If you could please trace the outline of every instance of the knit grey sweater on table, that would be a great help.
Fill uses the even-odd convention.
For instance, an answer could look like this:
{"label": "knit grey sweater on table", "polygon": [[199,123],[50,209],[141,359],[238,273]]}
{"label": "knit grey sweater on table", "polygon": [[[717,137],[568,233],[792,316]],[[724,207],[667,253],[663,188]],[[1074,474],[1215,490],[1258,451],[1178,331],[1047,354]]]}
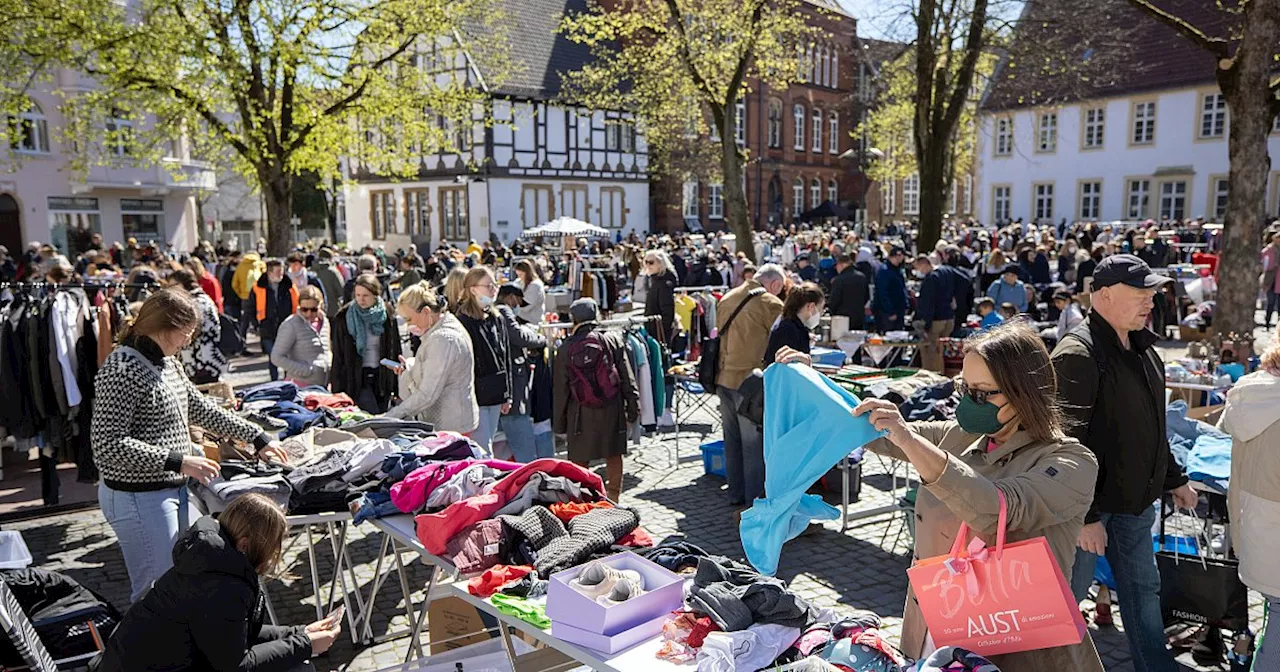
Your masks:
{"label": "knit grey sweater on table", "polygon": [[138,492],[180,487],[186,478],[179,473],[184,456],[204,454],[190,440],[189,427],[193,424],[224,437],[253,443],[259,450],[269,443],[268,437],[255,425],[222,408],[202,393],[187,379],[177,358],[164,356],[158,345],[147,337],[137,337],[119,346],[107,357],[95,380],[95,398],[91,429],[91,443],[95,460],[106,486],[115,490]]}

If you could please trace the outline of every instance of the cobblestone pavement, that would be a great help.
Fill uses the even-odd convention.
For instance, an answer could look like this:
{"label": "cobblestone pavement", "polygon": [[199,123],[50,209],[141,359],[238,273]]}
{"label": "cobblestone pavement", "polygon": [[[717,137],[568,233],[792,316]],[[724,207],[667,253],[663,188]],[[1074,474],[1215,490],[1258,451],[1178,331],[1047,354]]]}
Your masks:
{"label": "cobblestone pavement", "polygon": [[[837,521],[827,522],[822,532],[792,541],[784,548],[779,573],[796,592],[819,605],[869,609],[881,615],[896,638],[900,627],[911,538],[902,513],[854,524],[842,535]],[[658,539],[678,533],[712,553],[743,557],[731,508],[727,503],[721,479],[704,474],[698,446],[705,436],[717,437],[710,414],[700,413],[680,433],[647,439],[645,446],[628,458],[624,502],[639,509],[644,526]],[[62,571],[99,592],[122,609],[128,604],[128,583],[124,564],[111,530],[97,510],[12,524],[9,529],[20,530],[33,554],[35,566]],[[273,604],[281,623],[304,624],[316,619],[304,533],[298,535],[296,544],[285,557],[289,571],[298,577],[268,584]],[[368,672],[385,669],[402,661],[410,645],[404,638],[365,648],[354,647],[346,634],[326,658],[317,661],[317,669]],[[368,593],[381,540],[367,524],[352,531],[349,545],[362,595]],[[376,635],[405,629],[408,620],[394,579],[381,590],[372,624]],[[1120,617],[1115,628],[1090,629],[1109,671],[1132,671]],[[887,470],[874,456],[869,462],[860,501],[853,510],[892,503]],[[263,357],[238,360],[233,382],[244,385],[266,379]],[[333,557],[328,542],[317,537],[316,561],[322,576],[332,576]],[[414,561],[407,572],[418,602],[427,577],[426,567]],[[1255,629],[1261,620],[1261,602],[1252,594]],[[677,464],[669,462],[678,439]]]}

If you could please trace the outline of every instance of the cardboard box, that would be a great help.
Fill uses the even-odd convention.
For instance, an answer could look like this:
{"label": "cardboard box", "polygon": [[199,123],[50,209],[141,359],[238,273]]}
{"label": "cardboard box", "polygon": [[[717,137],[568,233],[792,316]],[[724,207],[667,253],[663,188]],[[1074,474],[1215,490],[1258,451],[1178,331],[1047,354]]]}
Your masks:
{"label": "cardboard box", "polygon": [[671,614],[667,613],[650,621],[610,636],[595,633],[576,627],[553,621],[551,631],[553,635],[568,642],[574,643],[607,655],[612,655],[655,637],[661,633],[663,624]]}
{"label": "cardboard box", "polygon": [[567,625],[585,632],[610,637],[652,621],[682,607],[683,603],[683,580],[675,574],[630,552],[623,552],[599,561],[616,568],[634,570],[642,575],[645,593],[623,603],[607,607],[580,593],[569,585],[569,581],[576,577],[586,565],[576,567],[551,575],[547,599],[547,615],[553,622],[553,634],[556,624]]}
{"label": "cardboard box", "polygon": [[494,637],[495,633],[485,630],[498,627],[497,620],[458,597],[449,596],[433,600],[428,606],[428,629],[430,645],[430,651],[432,655],[486,641]]}
{"label": "cardboard box", "polygon": [[1212,341],[1216,335],[1216,330],[1213,326],[1197,328],[1190,327],[1183,325],[1179,325],[1179,340],[1186,342],[1207,341]]}

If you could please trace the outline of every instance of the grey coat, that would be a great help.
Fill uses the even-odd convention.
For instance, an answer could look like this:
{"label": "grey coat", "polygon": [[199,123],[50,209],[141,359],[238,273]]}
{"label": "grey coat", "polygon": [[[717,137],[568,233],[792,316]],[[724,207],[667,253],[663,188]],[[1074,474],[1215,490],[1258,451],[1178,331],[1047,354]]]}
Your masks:
{"label": "grey coat", "polygon": [[271,363],[283,370],[286,377],[304,385],[328,386],[332,360],[330,348],[330,330],[329,321],[326,316],[319,334],[298,314],[292,314],[280,325],[270,357]]}

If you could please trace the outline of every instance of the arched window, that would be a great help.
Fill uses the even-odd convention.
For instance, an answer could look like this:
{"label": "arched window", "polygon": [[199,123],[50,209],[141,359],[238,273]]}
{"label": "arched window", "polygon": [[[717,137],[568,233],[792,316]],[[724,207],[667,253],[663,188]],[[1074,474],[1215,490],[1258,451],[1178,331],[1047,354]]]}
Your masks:
{"label": "arched window", "polygon": [[838,63],[839,49],[833,49],[831,56],[831,86],[837,88],[839,87],[838,71]]}
{"label": "arched window", "polygon": [[839,203],[838,194],[838,185],[836,180],[832,179],[828,181],[827,193],[827,200],[831,201],[834,205]]}
{"label": "arched window", "polygon": [[793,108],[794,126],[794,140],[793,145],[794,149],[803,151],[805,144],[805,132],[806,110],[804,104],[795,104]]}
{"label": "arched window", "polygon": [[817,152],[822,152],[822,136],[823,116],[820,109],[815,108],[813,111],[812,122],[812,151]]}
{"label": "arched window", "polygon": [[828,87],[832,86],[831,75],[831,62],[832,54],[829,47],[824,46],[822,50],[822,83]]}
{"label": "arched window", "polygon": [[746,105],[744,100],[739,100],[735,105],[734,113],[735,115],[735,137],[736,143],[740,146],[746,146],[747,123],[746,110]]}
{"label": "arched window", "polygon": [[822,191],[820,179],[815,178],[811,182],[810,191],[811,208],[816,208],[822,203]]}
{"label": "arched window", "polygon": [[113,109],[105,123],[106,136],[104,140],[104,147],[109,154],[121,157],[128,155],[133,122],[125,117],[124,113],[117,109]]}
{"label": "arched window", "polygon": [[804,182],[802,178],[798,177],[793,181],[793,194],[792,213],[793,217],[798,217],[804,211]]}
{"label": "arched window", "polygon": [[34,101],[29,101],[30,105],[25,111],[15,117],[11,116],[8,120],[9,128],[10,146],[14,151],[26,153],[49,153],[50,149],[48,125],[47,120],[38,104]]}
{"label": "arched window", "polygon": [[781,145],[782,101],[776,97],[769,100],[768,117],[768,147],[773,148],[779,148]]}
{"label": "arched window", "polygon": [[831,154],[838,154],[840,145],[839,115],[838,112],[833,111],[829,113],[829,127],[828,134],[829,138],[828,142],[829,146],[829,150]]}

